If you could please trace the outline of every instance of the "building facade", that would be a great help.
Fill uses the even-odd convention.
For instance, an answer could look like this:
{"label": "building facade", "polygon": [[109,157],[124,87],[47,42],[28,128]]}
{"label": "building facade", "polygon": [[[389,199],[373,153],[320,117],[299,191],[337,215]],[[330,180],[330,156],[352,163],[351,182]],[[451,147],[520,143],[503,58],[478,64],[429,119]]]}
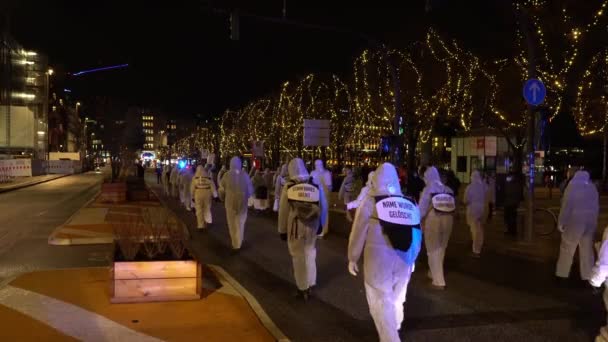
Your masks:
{"label": "building facade", "polygon": [[40,160],[48,160],[48,109],[49,75],[46,57],[33,51],[27,51],[5,32],[0,32],[0,157],[6,159],[18,157],[27,157]]}

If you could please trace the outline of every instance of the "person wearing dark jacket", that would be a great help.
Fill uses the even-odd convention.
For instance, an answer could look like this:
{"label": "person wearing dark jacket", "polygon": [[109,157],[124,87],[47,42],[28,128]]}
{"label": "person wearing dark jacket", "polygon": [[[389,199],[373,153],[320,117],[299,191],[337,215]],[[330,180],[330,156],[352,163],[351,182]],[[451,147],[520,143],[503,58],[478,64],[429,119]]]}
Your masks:
{"label": "person wearing dark jacket", "polygon": [[448,170],[447,173],[447,181],[446,185],[452,189],[456,198],[457,198],[459,190],[461,183],[452,170]]}
{"label": "person wearing dark jacket", "polygon": [[517,236],[517,210],[520,203],[523,199],[522,185],[520,179],[514,172],[510,172],[505,179],[504,194],[504,219],[507,230],[505,233],[513,236]]}
{"label": "person wearing dark jacket", "polygon": [[411,175],[408,176],[407,182],[407,186],[406,195],[414,198],[419,203],[420,194],[425,187],[425,183],[420,177],[417,171],[413,170]]}

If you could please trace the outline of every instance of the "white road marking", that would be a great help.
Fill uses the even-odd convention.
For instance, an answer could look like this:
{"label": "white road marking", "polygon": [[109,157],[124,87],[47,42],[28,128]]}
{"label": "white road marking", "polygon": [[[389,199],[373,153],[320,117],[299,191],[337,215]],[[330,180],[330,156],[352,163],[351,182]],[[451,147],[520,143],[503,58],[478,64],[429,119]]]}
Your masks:
{"label": "white road marking", "polygon": [[68,303],[47,296],[8,285],[0,290],[0,304],[20,312],[46,324],[65,334],[82,341],[97,341],[101,342],[116,341],[160,342],[162,340],[149,336],[126,327],[97,314]]}

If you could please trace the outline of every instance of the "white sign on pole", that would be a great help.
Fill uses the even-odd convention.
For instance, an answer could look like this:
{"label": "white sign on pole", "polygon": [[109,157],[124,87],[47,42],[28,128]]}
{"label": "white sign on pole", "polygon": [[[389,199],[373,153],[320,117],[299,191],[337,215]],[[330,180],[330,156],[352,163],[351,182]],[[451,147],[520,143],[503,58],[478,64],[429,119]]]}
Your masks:
{"label": "white sign on pole", "polygon": [[497,156],[497,137],[495,136],[486,136],[485,139],[485,155],[488,156]]}
{"label": "white sign on pole", "polygon": [[253,156],[258,157],[264,157],[264,141],[253,141],[252,144],[252,152]]}
{"label": "white sign on pole", "polygon": [[304,119],[304,146],[330,146],[330,120],[314,120]]}

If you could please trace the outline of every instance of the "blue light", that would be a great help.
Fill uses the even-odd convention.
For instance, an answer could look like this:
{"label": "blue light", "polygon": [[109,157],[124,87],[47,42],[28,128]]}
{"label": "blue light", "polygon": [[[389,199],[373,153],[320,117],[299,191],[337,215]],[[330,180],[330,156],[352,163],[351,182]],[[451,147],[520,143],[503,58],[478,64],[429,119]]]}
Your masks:
{"label": "blue light", "polygon": [[182,169],[186,166],[186,162],[182,160],[178,162],[178,166],[181,170]]}
{"label": "blue light", "polygon": [[81,71],[78,72],[73,74],[73,76],[77,76],[85,74],[90,73],[107,70],[122,68],[124,68],[128,67],[128,64],[121,64],[119,65],[111,66],[98,68]]}

